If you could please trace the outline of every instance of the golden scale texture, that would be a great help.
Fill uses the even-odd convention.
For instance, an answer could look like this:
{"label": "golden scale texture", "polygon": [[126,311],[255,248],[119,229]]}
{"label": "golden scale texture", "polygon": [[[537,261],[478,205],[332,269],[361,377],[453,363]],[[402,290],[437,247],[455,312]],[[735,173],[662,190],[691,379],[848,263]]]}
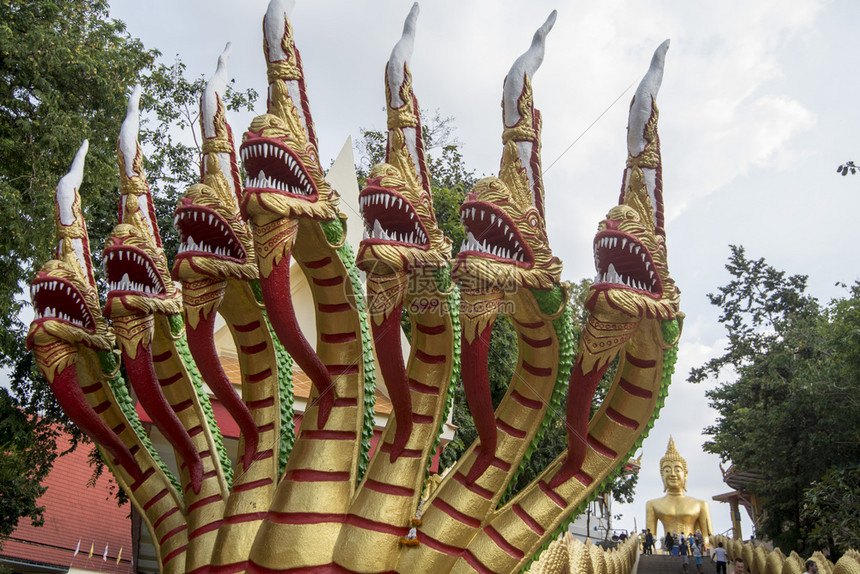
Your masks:
{"label": "golden scale texture", "polygon": [[525,574],[629,574],[636,562],[640,541],[638,537],[630,538],[612,549],[606,550],[601,547],[590,542],[584,543],[573,537],[569,532],[565,532],[550,543],[546,550],[540,555],[539,559],[532,563]]}
{"label": "golden scale texture", "polygon": [[819,570],[822,574],[860,574],[860,552],[853,549],[849,550],[834,564],[819,551],[814,552],[809,558],[804,559],[793,550],[787,558],[779,548],[769,551],[761,544],[733,540],[721,535],[710,536],[710,546],[714,547],[721,542],[726,549],[730,562],[737,557],[742,558],[751,574],[802,574],[806,571],[805,564],[807,560],[813,560],[818,564]]}

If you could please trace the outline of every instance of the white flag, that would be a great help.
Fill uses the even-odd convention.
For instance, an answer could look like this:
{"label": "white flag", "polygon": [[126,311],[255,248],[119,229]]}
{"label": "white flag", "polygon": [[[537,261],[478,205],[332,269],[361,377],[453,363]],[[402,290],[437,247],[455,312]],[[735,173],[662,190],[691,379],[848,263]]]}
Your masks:
{"label": "white flag", "polygon": [[108,545],[106,544],[103,554],[103,561],[106,561],[108,550]]}
{"label": "white flag", "polygon": [[81,540],[80,537],[75,550],[73,556],[77,556],[77,555],[79,552]]}

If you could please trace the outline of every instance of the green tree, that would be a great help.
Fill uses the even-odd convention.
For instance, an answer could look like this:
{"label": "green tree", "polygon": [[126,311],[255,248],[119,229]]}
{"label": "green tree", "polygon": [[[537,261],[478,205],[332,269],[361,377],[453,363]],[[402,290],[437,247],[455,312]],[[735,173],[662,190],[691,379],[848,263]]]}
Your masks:
{"label": "green tree", "polygon": [[726,328],[729,342],[724,354],[691,371],[688,381],[697,382],[722,375],[730,379],[707,393],[712,407],[718,411],[717,423],[704,430],[711,438],[703,447],[744,470],[760,470],[764,478],[751,488],[763,501],[764,520],[756,536],[770,538],[787,553],[792,549],[804,554],[816,549],[817,540],[810,535],[814,525],[810,513],[804,513],[804,491],[828,472],[860,460],[860,419],[856,416],[860,386],[860,363],[856,344],[860,341],[860,286],[854,285],[847,297],[823,306],[806,291],[807,276],[786,274],[768,265],[764,259],[748,259],[742,247],[732,246],[727,269],[733,279],[716,294],[709,294],[710,302],[723,310],[719,320]]}
{"label": "green tree", "polygon": [[837,173],[839,173],[843,176],[847,176],[849,172],[853,175],[856,174],[858,167],[852,160],[838,166]]}
{"label": "green tree", "polygon": [[37,500],[46,490],[40,485],[50,469],[50,462],[55,456],[55,443],[56,431],[51,425],[35,416],[27,415],[5,389],[0,388],[0,548],[4,539],[11,535],[16,528],[21,518],[29,518],[34,526],[41,526],[44,521],[43,516],[44,507],[37,506]]}
{"label": "green tree", "polygon": [[[18,317],[23,307],[22,287],[53,251],[53,191],[83,139],[90,138],[90,150],[83,187],[85,212],[94,236],[104,236],[116,214],[113,149],[125,108],[125,89],[144,71],[153,67],[155,55],[125,33],[123,24],[107,19],[107,3],[99,0],[70,2],[46,1],[5,1],[0,7],[0,134],[0,213],[4,229],[0,239],[0,314],[7,318],[0,332],[0,364],[14,367],[23,354],[24,325]],[[27,365],[20,365],[15,377],[20,397],[33,397],[34,404],[51,416],[61,416],[46,393],[39,392]]]}
{"label": "green tree", "polygon": [[[0,214],[4,227],[0,242],[0,311],[7,319],[0,331],[0,365],[13,368],[13,386],[19,398],[54,420],[64,420],[40,378],[35,374],[32,358],[24,352],[23,341],[27,329],[18,316],[27,304],[22,288],[54,251],[53,190],[84,138],[90,142],[81,194],[92,245],[95,268],[100,273],[101,244],[116,222],[118,174],[115,151],[120,125],[125,116],[128,92],[136,81],[144,85],[142,139],[146,154],[146,171],[155,196],[156,208],[169,257],[175,253],[176,238],[171,217],[180,193],[198,178],[198,146],[183,144],[196,122],[197,102],[204,79],[186,80],[184,65],[178,61],[169,65],[157,61],[160,54],[128,35],[124,23],[109,17],[107,0],[13,0],[0,5],[0,170]],[[257,96],[253,91],[228,90],[228,108],[250,107]]]}
{"label": "green tree", "polygon": [[831,549],[831,555],[860,547],[860,464],[853,464],[842,467],[831,468],[821,479],[815,482],[805,492],[802,507],[801,518],[811,526],[809,538],[813,546]]}
{"label": "green tree", "polygon": [[[179,194],[198,179],[199,145],[183,143],[196,126],[197,103],[204,79],[187,79],[184,65],[178,61],[168,65],[159,61],[160,54],[128,35],[125,24],[109,17],[107,0],[12,0],[0,3],[0,215],[4,230],[0,237],[0,312],[6,319],[0,327],[0,366],[11,370],[10,380],[18,403],[30,413],[38,413],[47,421],[60,422],[72,434],[74,444],[83,437],[64,417],[24,345],[27,327],[19,316],[28,303],[24,291],[29,280],[54,251],[54,190],[84,138],[90,142],[81,194],[97,276],[101,274],[101,245],[116,222],[118,175],[115,152],[120,126],[125,116],[128,93],[136,81],[144,84],[142,140],[146,155],[146,170],[155,198],[156,210],[169,258],[178,246],[171,219]],[[257,93],[230,89],[226,98],[228,108],[251,107]],[[53,455],[35,461],[34,476],[42,477],[49,470]],[[27,476],[22,474],[20,495],[32,499],[38,492],[26,486]],[[23,515],[32,515],[22,498],[18,498]]]}

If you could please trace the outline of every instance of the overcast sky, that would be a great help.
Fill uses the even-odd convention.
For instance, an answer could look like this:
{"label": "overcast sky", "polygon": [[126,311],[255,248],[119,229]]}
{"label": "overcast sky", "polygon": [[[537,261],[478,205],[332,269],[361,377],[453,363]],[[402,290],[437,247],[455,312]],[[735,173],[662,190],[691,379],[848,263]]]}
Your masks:
{"label": "overcast sky", "polygon": [[[690,468],[688,494],[704,500],[730,490],[721,480],[717,457],[701,453],[702,429],[716,419],[703,394],[717,383],[692,385],[684,381],[691,368],[722,352],[725,334],[705,296],[729,279],[723,267],[731,244],[744,244],[750,257],[764,257],[777,268],[810,275],[810,291],[824,301],[844,294],[834,283],[857,281],[858,244],[855,231],[860,205],[860,176],[839,177],[835,167],[849,159],[858,159],[858,45],[856,33],[860,3],[849,1],[787,0],[702,2],[609,0],[601,2],[529,1],[507,2],[438,0],[422,3],[412,65],[414,88],[423,109],[454,116],[465,162],[480,174],[494,175],[500,159],[500,101],[503,76],[553,8],[559,18],[547,41],[546,57],[533,82],[536,106],[543,112],[543,161],[546,169],[621,93],[625,94],[545,175],[550,245],[563,262],[566,281],[594,275],[591,244],[598,223],[617,199],[626,152],[624,127],[632,89],[647,69],[653,51],[666,37],[671,39],[662,88],[658,97],[670,270],[682,292],[681,308],[687,315],[676,372],[665,408],[646,442],[635,504],[614,509],[624,514],[619,527],[643,526],[645,501],[662,495],[658,464],[671,433]],[[329,165],[349,135],[357,139],[360,128],[385,128],[383,70],[412,2],[388,0],[361,1],[299,0],[291,18],[302,58],[324,165]],[[226,41],[234,42],[228,73],[240,88],[266,89],[261,27],[267,1],[185,0],[112,0],[111,15],[126,22],[130,33],[171,60],[178,53],[192,76],[211,75]],[[731,528],[728,505],[710,502],[716,532]],[[234,131],[241,134],[254,114],[229,116]]]}

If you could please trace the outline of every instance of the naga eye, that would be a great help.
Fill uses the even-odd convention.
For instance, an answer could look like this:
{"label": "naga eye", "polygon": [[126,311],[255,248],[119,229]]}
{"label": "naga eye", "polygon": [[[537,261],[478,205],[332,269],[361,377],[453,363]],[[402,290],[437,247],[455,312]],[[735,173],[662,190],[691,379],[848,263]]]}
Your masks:
{"label": "naga eye", "polygon": [[536,216],[532,214],[529,218],[529,225],[535,228],[538,226],[538,220]]}

